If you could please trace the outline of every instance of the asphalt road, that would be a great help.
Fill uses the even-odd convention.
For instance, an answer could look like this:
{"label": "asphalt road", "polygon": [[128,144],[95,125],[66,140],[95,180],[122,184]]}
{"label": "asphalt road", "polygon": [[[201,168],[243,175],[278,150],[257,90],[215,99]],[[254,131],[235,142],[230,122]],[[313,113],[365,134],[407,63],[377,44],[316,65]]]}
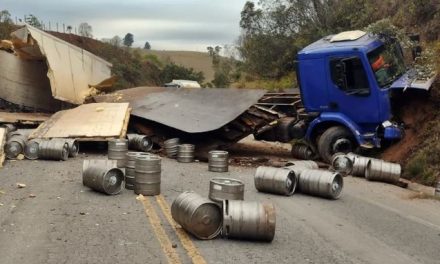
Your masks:
{"label": "asphalt road", "polygon": [[[414,199],[414,192],[390,185],[370,182],[358,178],[346,177],[343,198],[334,201],[298,194],[287,197],[258,193],[253,186],[254,168],[231,167],[229,173],[221,174],[208,172],[206,163],[181,164],[168,159],[163,159],[162,195],[158,197],[148,197],[140,202],[131,191],[125,190],[120,195],[108,196],[94,192],[82,185],[81,175],[82,159],[87,158],[104,158],[104,156],[80,156],[65,162],[49,161],[8,161],[0,171],[0,263],[162,263],[167,263],[170,259],[180,263],[235,263],[440,263],[440,201],[425,199]],[[270,201],[276,205],[277,220],[275,240],[271,243],[219,239],[200,241],[175,228],[168,221],[169,214],[168,207],[181,191],[192,190],[207,196],[210,178],[216,176],[234,177],[245,182],[245,200]],[[17,188],[16,183],[26,183],[26,188]]]}

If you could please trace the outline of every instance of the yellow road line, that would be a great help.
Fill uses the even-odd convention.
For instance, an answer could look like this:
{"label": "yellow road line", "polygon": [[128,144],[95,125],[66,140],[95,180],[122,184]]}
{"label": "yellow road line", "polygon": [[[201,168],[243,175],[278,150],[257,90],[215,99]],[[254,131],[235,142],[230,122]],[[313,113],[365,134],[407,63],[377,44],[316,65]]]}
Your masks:
{"label": "yellow road line", "polygon": [[177,225],[173,219],[171,215],[170,207],[162,195],[155,196],[157,201],[166,218],[175,231],[183,246],[187,252],[188,255],[191,259],[193,264],[205,264],[207,263],[191,240],[188,235],[181,227],[177,227]]}
{"label": "yellow road line", "polygon": [[148,197],[140,195],[136,199],[142,202],[148,219],[153,228],[155,234],[160,243],[160,245],[167,259],[169,264],[180,264],[181,262],[177,253],[173,247],[171,242],[166,233],[164,229],[162,228],[160,219],[154,208],[151,203]]}

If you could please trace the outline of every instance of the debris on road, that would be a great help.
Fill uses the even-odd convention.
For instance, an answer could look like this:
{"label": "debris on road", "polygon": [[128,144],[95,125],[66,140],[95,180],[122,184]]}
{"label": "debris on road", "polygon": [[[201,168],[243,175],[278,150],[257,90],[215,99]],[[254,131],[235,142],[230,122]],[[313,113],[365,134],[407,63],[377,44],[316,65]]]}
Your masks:
{"label": "debris on road", "polygon": [[346,176],[350,174],[352,172],[353,168],[353,162],[346,154],[342,153],[338,153],[334,154],[331,160],[331,168],[335,171],[341,173],[341,175]]}
{"label": "debris on road", "polygon": [[135,167],[137,157],[145,155],[150,155],[149,153],[141,152],[127,152],[126,155],[125,179],[125,189],[132,190],[134,190],[135,182],[135,177],[136,173],[135,171],[136,165]]}
{"label": "debris on road", "polygon": [[26,184],[22,183],[16,183],[17,188],[25,188],[26,186]]}
{"label": "debris on road", "polygon": [[[43,123],[31,134],[30,138],[40,138],[44,139],[55,138],[74,138],[81,141],[104,141],[115,138],[125,138],[129,119],[130,110],[127,103],[101,103],[99,104],[89,104],[81,105],[73,109],[60,111],[55,114],[48,120]],[[99,112],[95,111],[97,107],[102,107],[105,109]]]}
{"label": "debris on road", "polygon": [[292,144],[292,148],[291,153],[293,158],[303,160],[309,160],[313,159],[315,155],[313,149],[309,146],[303,143],[297,143],[293,145]]}
{"label": "debris on road", "polygon": [[401,168],[400,164],[392,163],[381,160],[371,159],[368,163],[365,173],[365,178],[370,181],[379,181],[391,183],[395,183],[399,181],[401,173]]}
{"label": "debris on road", "polygon": [[30,193],[28,197],[31,198],[35,198],[36,196],[36,195],[31,193],[31,195]]}
{"label": "debris on road", "polygon": [[206,198],[205,198],[194,192],[183,192],[174,200],[171,206],[171,212],[173,219],[187,231],[196,237],[203,240],[212,239],[218,236],[222,229],[222,213],[220,207],[215,203]]}
{"label": "debris on road", "polygon": [[313,195],[331,199],[339,199],[342,193],[343,187],[343,177],[339,173],[321,170],[312,170],[306,169],[299,172],[299,177],[298,188],[301,193]]}
{"label": "debris on road", "polygon": [[210,180],[209,193],[208,198],[217,203],[222,203],[223,200],[244,200],[244,190],[245,186],[243,182],[239,180],[235,179],[227,178],[214,178]]}
{"label": "debris on road", "polygon": [[318,163],[314,161],[304,160],[297,160],[293,161],[288,161],[285,165],[285,167],[289,167],[292,166],[297,167],[301,167],[309,169],[319,169],[319,167]]}
{"label": "debris on road", "polygon": [[372,159],[368,157],[364,157],[353,153],[348,153],[347,156],[348,157],[352,160],[353,164],[352,175],[354,176],[365,177],[365,171],[367,167],[368,162]]}
{"label": "debris on road", "polygon": [[126,166],[126,154],[128,151],[128,140],[126,139],[112,139],[108,141],[108,159],[111,160],[115,160],[117,161],[117,165],[120,169]]}
{"label": "debris on road", "polygon": [[295,171],[285,168],[277,168],[271,167],[261,166],[257,168],[255,173],[254,178],[255,187],[258,191],[283,195],[290,196],[294,194],[296,190],[298,182],[298,176]]}
{"label": "debris on road", "polygon": [[153,147],[153,142],[150,137],[146,136],[147,135],[133,134],[127,134],[128,144],[128,148],[131,150],[135,150],[145,152],[151,151]]}
{"label": "debris on road", "polygon": [[40,159],[55,160],[65,161],[68,159],[69,155],[69,145],[65,141],[57,140],[43,140],[38,143],[38,156]]}
{"label": "debris on road", "polygon": [[256,240],[271,242],[275,235],[276,217],[275,206],[271,203],[263,202],[263,203],[251,201],[228,200],[224,200],[222,208],[223,214],[223,221],[222,236],[229,238]]}
{"label": "debris on road", "polygon": [[100,160],[96,159],[91,159],[93,160],[84,160],[83,162],[82,173],[84,174],[85,171],[91,166],[105,167],[105,168],[109,169],[116,168],[117,166],[117,161],[115,160],[109,160],[105,159]]}
{"label": "debris on road", "polygon": [[208,157],[208,170],[212,172],[228,172],[229,160],[229,153],[226,151],[217,150],[213,150],[209,152]]}
{"label": "debris on road", "polygon": [[178,151],[178,147],[180,143],[180,139],[178,138],[174,138],[164,141],[164,146],[166,154],[168,158],[176,158],[177,156]]}
{"label": "debris on road", "polygon": [[106,166],[102,166],[96,163],[95,164],[91,164],[84,170],[82,175],[83,185],[88,187],[96,191],[104,193],[110,195],[114,195],[119,193],[122,189],[122,183],[124,179],[124,175],[123,171],[115,167],[110,169]]}

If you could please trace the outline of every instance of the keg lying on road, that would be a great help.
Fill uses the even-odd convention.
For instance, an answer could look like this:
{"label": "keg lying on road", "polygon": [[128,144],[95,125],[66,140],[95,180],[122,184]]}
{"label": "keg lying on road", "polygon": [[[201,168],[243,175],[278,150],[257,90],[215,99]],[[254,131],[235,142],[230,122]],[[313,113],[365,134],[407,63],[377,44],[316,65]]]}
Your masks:
{"label": "keg lying on road", "polygon": [[194,161],[194,156],[195,146],[191,144],[182,144],[178,146],[177,161],[183,163],[190,163]]}
{"label": "keg lying on road", "polygon": [[89,160],[84,160],[83,162],[82,173],[84,173],[87,169],[88,167],[92,166],[96,166],[108,168],[108,169],[117,168],[117,161],[115,160],[110,160],[104,159],[106,160],[96,159],[93,159]]}
{"label": "keg lying on road", "polygon": [[142,155],[136,157],[135,166],[135,174],[134,191],[136,194],[140,194],[148,196],[158,195],[160,194],[161,176],[161,160],[158,156],[150,155]]}
{"label": "keg lying on road", "polygon": [[180,139],[178,138],[173,138],[165,141],[164,144],[165,151],[168,158],[176,158],[177,156],[178,151],[178,147],[180,143]]}
{"label": "keg lying on road", "polygon": [[220,207],[213,202],[193,192],[183,192],[174,200],[171,206],[171,212],[173,219],[187,231],[200,239],[212,239],[220,234],[222,226],[222,213]]}
{"label": "keg lying on road", "polygon": [[127,151],[126,156],[127,161],[125,171],[125,188],[130,190],[134,190],[135,180],[135,164],[137,157],[142,156],[146,156],[150,155],[149,153],[141,152],[128,152]]}
{"label": "keg lying on road", "polygon": [[301,167],[305,169],[319,169],[319,164],[314,161],[304,160],[300,160],[302,161],[289,161],[284,165],[287,167],[292,166]]}
{"label": "keg lying on road", "polygon": [[69,157],[75,157],[78,155],[79,151],[79,144],[77,140],[76,139],[64,138],[55,138],[51,140],[57,140],[62,141],[68,144],[69,153]]}
{"label": "keg lying on road", "polygon": [[126,139],[112,139],[108,141],[108,159],[113,160],[117,160],[117,164],[119,168],[122,168],[126,166],[126,153],[128,150],[128,140]]}
{"label": "keg lying on road", "polygon": [[42,140],[39,142],[38,151],[38,157],[39,159],[58,160],[67,160],[69,155],[69,148],[67,143],[63,141],[55,140]]}
{"label": "keg lying on road", "polygon": [[228,171],[229,159],[229,154],[227,151],[213,150],[209,152],[208,159],[208,170],[214,172],[226,172]]}
{"label": "keg lying on road", "polygon": [[353,168],[351,174],[352,175],[354,176],[365,177],[365,173],[367,166],[368,162],[373,158],[365,157],[352,153],[348,153],[347,156],[347,157],[351,159],[353,163]]}
{"label": "keg lying on road", "polygon": [[209,197],[212,201],[220,203],[224,200],[244,200],[244,183],[239,180],[228,178],[214,178],[210,180]]}
{"label": "keg lying on road", "polygon": [[353,168],[353,162],[346,154],[342,153],[337,153],[333,155],[331,161],[332,169],[340,173],[345,176],[350,174],[352,172]]}
{"label": "keg lying on road", "polygon": [[25,148],[24,150],[24,154],[26,158],[31,160],[35,160],[39,158],[38,154],[39,152],[39,142],[43,141],[41,140],[34,139],[26,142]]}
{"label": "keg lying on road", "polygon": [[269,242],[273,240],[275,234],[276,218],[275,208],[273,204],[269,203],[265,203],[233,200],[223,200],[223,227],[222,234],[224,237],[231,238],[256,240],[267,241]]}
{"label": "keg lying on road", "polygon": [[19,134],[15,134],[15,135],[10,136],[6,142],[4,150],[7,158],[11,159],[15,159],[19,156],[18,155],[23,153],[26,145],[26,140],[25,136]]}
{"label": "keg lying on road", "polygon": [[291,153],[293,158],[298,159],[305,160],[309,160],[313,159],[314,155],[314,153],[310,146],[300,143],[296,143],[298,144],[294,144],[292,147]]}
{"label": "keg lying on road", "polygon": [[254,183],[257,190],[261,192],[273,193],[278,194],[290,196],[293,195],[296,189],[298,181],[298,178],[295,171],[284,168],[277,168],[271,167],[261,166],[257,168],[254,177]]}
{"label": "keg lying on road", "polygon": [[341,195],[343,187],[343,178],[340,174],[336,172],[332,172],[321,170],[301,170],[300,174],[298,186],[299,190],[303,193],[312,195],[319,196],[331,199],[338,199]]}
{"label": "keg lying on road", "polygon": [[118,194],[122,188],[122,184],[124,176],[123,172],[117,168],[110,168],[110,169],[106,166],[101,166],[97,164],[92,164],[94,165],[89,165],[83,173],[83,185],[88,187],[96,191],[111,195]]}
{"label": "keg lying on road", "polygon": [[135,134],[127,134],[128,142],[128,148],[131,150],[136,150],[144,152],[146,152],[150,151],[153,147],[153,142],[149,137],[145,135]]}
{"label": "keg lying on road", "polygon": [[372,159],[368,162],[365,174],[365,179],[372,181],[379,181],[391,183],[394,183],[399,181],[401,173],[401,168],[400,164],[392,163],[381,160],[376,159]]}

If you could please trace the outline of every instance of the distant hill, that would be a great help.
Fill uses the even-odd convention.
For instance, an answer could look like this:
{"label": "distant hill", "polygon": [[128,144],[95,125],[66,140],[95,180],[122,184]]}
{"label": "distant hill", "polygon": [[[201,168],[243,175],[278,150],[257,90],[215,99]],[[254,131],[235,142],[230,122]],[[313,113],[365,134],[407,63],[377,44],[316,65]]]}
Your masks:
{"label": "distant hill", "polygon": [[159,59],[165,63],[168,62],[173,62],[179,65],[189,68],[193,68],[194,70],[203,72],[205,77],[205,82],[211,82],[214,78],[214,71],[211,58],[208,53],[192,51],[177,51],[155,50],[146,50],[140,49],[141,52],[145,54],[151,54],[156,55]]}

